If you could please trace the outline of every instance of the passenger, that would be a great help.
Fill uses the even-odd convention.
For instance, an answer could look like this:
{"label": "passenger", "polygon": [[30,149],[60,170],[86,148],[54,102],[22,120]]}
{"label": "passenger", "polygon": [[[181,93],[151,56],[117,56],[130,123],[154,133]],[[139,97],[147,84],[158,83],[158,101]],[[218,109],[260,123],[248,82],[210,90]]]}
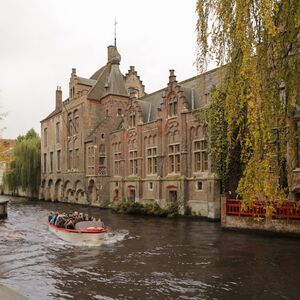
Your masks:
{"label": "passenger", "polygon": [[61,214],[58,214],[58,215],[55,221],[54,225],[57,226],[57,224],[60,220],[61,218]]}
{"label": "passenger", "polygon": [[84,221],[89,221],[89,217],[88,213],[85,213],[84,216]]}
{"label": "passenger", "polygon": [[98,221],[99,222],[101,227],[104,228],[105,228],[104,222],[100,219],[102,218],[99,218]]}
{"label": "passenger", "polygon": [[58,223],[57,221],[57,227],[64,228],[65,226],[65,221],[62,216],[59,221]]}
{"label": "passenger", "polygon": [[65,224],[65,228],[70,229],[75,229],[75,227],[72,219],[68,219]]}
{"label": "passenger", "polygon": [[58,212],[55,212],[51,219],[50,223],[53,225],[55,224],[57,216],[58,216]]}
{"label": "passenger", "polygon": [[54,213],[55,212],[51,211],[48,217],[48,221],[50,222],[54,214]]}

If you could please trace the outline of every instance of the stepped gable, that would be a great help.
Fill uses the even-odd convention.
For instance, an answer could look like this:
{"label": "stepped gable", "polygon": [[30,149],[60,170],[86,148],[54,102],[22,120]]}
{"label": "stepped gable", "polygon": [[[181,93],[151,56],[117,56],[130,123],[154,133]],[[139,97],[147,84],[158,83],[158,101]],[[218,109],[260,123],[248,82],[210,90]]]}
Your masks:
{"label": "stepped gable", "polygon": [[145,84],[144,86],[142,79],[141,81],[140,77],[135,69],[135,67],[134,66],[130,66],[129,70],[127,72],[124,77],[125,81],[125,82],[129,80],[133,77],[136,78],[138,82],[142,89],[142,94],[143,92],[142,96],[144,96],[145,92]]}
{"label": "stepped gable", "polygon": [[[210,92],[217,84],[217,80],[216,69],[210,71],[205,73],[188,79],[177,83],[176,80],[173,82],[178,95],[184,102],[188,111],[193,111],[191,110],[197,109],[204,105],[203,100],[204,96]],[[161,89],[157,91],[147,95],[137,100],[141,108],[144,123],[150,122],[156,120],[158,116],[158,111],[160,108],[164,95],[168,89]],[[202,88],[203,85],[206,88]]]}
{"label": "stepped gable", "polygon": [[87,99],[99,100],[103,97],[110,94],[128,97],[128,94],[124,82],[124,78],[120,71],[119,66],[121,59],[121,57],[116,47],[114,46],[108,46],[108,61],[106,65],[97,71],[92,75],[90,79],[94,80],[98,76],[95,83],[93,87],[88,94]]}

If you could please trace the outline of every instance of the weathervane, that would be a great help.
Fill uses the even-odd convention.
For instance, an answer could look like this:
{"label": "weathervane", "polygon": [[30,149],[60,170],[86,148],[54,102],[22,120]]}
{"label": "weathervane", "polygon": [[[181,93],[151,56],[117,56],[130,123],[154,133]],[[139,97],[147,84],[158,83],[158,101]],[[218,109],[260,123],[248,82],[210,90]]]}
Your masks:
{"label": "weathervane", "polygon": [[116,30],[117,22],[115,17],[114,28],[114,45],[116,48]]}

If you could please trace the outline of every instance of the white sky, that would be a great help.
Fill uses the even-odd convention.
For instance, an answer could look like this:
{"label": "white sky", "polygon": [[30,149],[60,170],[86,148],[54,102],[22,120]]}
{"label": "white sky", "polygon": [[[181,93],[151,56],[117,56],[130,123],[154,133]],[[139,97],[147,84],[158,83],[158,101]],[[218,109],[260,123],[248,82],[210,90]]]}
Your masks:
{"label": "white sky", "polygon": [[174,69],[178,81],[184,80],[197,74],[195,63],[196,57],[196,16],[195,12],[196,0],[101,0],[0,0],[0,111],[7,112],[7,116],[0,122],[0,127],[6,128],[1,134],[3,138],[13,138],[25,133],[32,127],[40,133],[40,120],[47,116],[54,109],[55,101],[55,90],[57,85],[62,86],[63,94],[63,99],[67,98],[69,80],[72,66],[77,69],[77,75],[89,78],[97,69],[105,64],[107,60],[107,46],[113,43],[114,19],[117,18],[117,45],[122,58],[120,69],[124,75],[128,71],[130,65],[134,65],[144,84],[148,93],[165,87],[168,81],[169,69]]}

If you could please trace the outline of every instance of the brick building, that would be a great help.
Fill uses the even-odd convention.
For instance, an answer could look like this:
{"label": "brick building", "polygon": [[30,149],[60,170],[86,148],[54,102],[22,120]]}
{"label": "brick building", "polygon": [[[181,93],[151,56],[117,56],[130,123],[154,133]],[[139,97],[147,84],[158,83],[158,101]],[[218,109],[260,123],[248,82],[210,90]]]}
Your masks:
{"label": "brick building", "polygon": [[178,201],[181,214],[189,206],[194,213],[213,219],[220,218],[220,191],[219,182],[210,162],[207,151],[207,135],[205,125],[198,122],[195,117],[195,112],[208,104],[209,92],[217,83],[216,70],[177,83],[174,70],[170,70],[168,83],[165,88],[150,94],[146,94],[143,83],[132,65],[126,75],[121,74],[119,67],[121,58],[115,46],[108,46],[108,62],[89,78],[79,77],[73,68],[69,84],[69,97],[63,102],[61,89],[57,87],[55,110],[41,122],[41,142],[42,176],[40,194],[41,199],[87,204],[97,206],[104,202],[118,200],[133,200],[143,203],[157,202],[162,207],[173,201]]}

